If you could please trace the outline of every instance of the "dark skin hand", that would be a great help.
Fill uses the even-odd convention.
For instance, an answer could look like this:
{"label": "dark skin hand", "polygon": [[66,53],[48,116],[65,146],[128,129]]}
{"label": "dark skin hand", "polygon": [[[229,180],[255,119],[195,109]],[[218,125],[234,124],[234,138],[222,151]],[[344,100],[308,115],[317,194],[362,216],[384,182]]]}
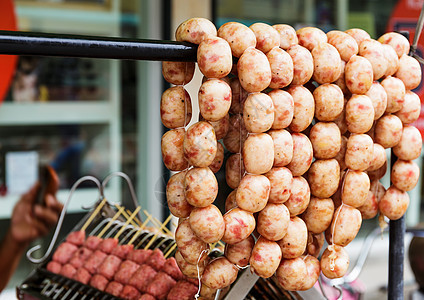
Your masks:
{"label": "dark skin hand", "polygon": [[3,290],[16,268],[20,259],[30,242],[47,234],[50,230],[56,224],[63,206],[54,196],[57,188],[48,190],[44,199],[44,205],[35,204],[37,191],[40,186],[37,184],[22,196],[15,206],[12,214],[10,226],[3,241],[0,244],[0,291]]}

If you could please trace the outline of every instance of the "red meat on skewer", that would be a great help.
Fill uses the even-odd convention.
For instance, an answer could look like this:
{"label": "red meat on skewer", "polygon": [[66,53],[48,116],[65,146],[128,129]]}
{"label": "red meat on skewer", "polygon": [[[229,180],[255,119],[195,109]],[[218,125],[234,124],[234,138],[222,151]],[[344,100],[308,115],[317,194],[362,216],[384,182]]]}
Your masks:
{"label": "red meat on skewer", "polygon": [[146,292],[152,295],[158,299],[159,300],[165,300],[169,292],[176,283],[176,281],[171,277],[165,273],[163,272],[158,272],[152,281],[148,286]]}
{"label": "red meat on skewer", "polygon": [[122,259],[126,259],[128,254],[133,251],[134,246],[132,244],[130,245],[119,245],[113,249],[114,250],[110,253],[117,256],[121,258]]}
{"label": "red meat on skewer", "polygon": [[85,268],[92,274],[98,273],[97,272],[97,270],[98,268],[105,259],[107,256],[107,254],[99,250],[96,250],[86,261],[84,265]]}
{"label": "red meat on skewer", "polygon": [[83,267],[82,267],[80,268],[79,268],[73,278],[75,280],[87,285],[91,278],[91,274]]}
{"label": "red meat on skewer", "polygon": [[84,243],[84,247],[89,248],[87,249],[93,250],[93,251],[97,249],[101,242],[102,244],[103,240],[103,239],[96,236],[88,236]]}
{"label": "red meat on skewer", "polygon": [[177,282],[169,292],[167,298],[167,300],[193,300],[198,291],[198,287],[186,281],[182,280]]}
{"label": "red meat on skewer", "polygon": [[76,231],[69,233],[66,239],[66,241],[73,244],[77,246],[80,246],[84,244],[85,240],[85,231]]}
{"label": "red meat on skewer", "polygon": [[121,298],[131,300],[137,300],[139,299],[141,295],[139,291],[137,289],[130,285],[125,285],[120,295]]}
{"label": "red meat on skewer", "polygon": [[116,297],[118,297],[121,293],[124,287],[124,285],[115,281],[111,281],[107,286],[105,290],[105,292],[106,292]]}
{"label": "red meat on skewer", "polygon": [[90,281],[90,285],[95,288],[99,289],[100,291],[104,291],[109,282],[107,278],[99,274],[95,274],[91,279]]}
{"label": "red meat on skewer", "polygon": [[163,267],[166,261],[166,259],[162,251],[158,249],[154,249],[152,253],[148,258],[145,263],[154,268],[156,271],[160,271]]}
{"label": "red meat on skewer", "polygon": [[59,274],[69,278],[73,278],[75,274],[77,271],[75,267],[68,263],[68,264],[63,265],[63,267],[61,269]]}
{"label": "red meat on skewer", "polygon": [[61,270],[62,266],[61,264],[55,261],[51,261],[47,264],[46,269],[49,271],[56,274],[59,274]]}
{"label": "red meat on skewer", "polygon": [[111,280],[114,276],[116,272],[117,272],[122,261],[119,257],[116,256],[111,254],[107,256],[97,269],[97,273],[104,276],[105,277],[109,280]]}
{"label": "red meat on skewer", "polygon": [[117,247],[119,241],[115,238],[106,238],[108,239],[104,239],[100,244],[97,249],[107,254],[111,254],[113,250]]}
{"label": "red meat on skewer", "polygon": [[88,258],[92,255],[93,251],[85,247],[80,247],[74,254],[70,261],[68,262],[72,265],[77,269],[83,266],[83,265]]}
{"label": "red meat on skewer", "polygon": [[114,275],[114,280],[123,284],[129,284],[129,280],[137,270],[138,270],[139,266],[138,264],[132,261],[128,260],[125,260],[119,267],[119,268],[118,272]]}
{"label": "red meat on skewer", "polygon": [[142,292],[146,292],[147,287],[149,284],[153,279],[157,273],[153,268],[145,264],[144,264],[139,267],[139,268],[133,275],[129,280],[129,284],[135,287],[140,291]]}
{"label": "red meat on skewer", "polygon": [[149,294],[144,294],[137,300],[155,300],[157,299],[153,296]]}
{"label": "red meat on skewer", "polygon": [[78,247],[71,243],[67,242],[62,242],[64,243],[60,244],[53,255],[52,259],[62,264],[63,265],[67,263],[78,249]]}
{"label": "red meat on skewer", "polygon": [[162,271],[169,275],[174,279],[177,281],[183,279],[183,275],[177,264],[177,263],[174,257],[172,257],[167,259],[162,269]]}
{"label": "red meat on skewer", "polygon": [[139,264],[139,265],[143,264],[152,253],[153,251],[149,249],[148,250],[140,249],[134,249],[134,250],[130,252],[127,256],[127,259],[131,260]]}

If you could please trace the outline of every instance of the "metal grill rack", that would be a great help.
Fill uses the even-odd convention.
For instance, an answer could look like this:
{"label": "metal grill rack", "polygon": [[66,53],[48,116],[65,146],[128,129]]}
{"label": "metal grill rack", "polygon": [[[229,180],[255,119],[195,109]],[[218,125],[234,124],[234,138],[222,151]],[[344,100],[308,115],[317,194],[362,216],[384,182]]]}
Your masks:
{"label": "metal grill rack", "polygon": [[[178,42],[154,40],[140,40],[120,38],[108,38],[88,36],[66,35],[22,32],[0,31],[0,54],[21,55],[59,56],[74,57],[84,57],[114,59],[150,60],[163,61],[196,61],[197,45],[182,42]],[[405,230],[405,221],[403,217],[396,221],[390,221],[389,248],[389,267],[388,290],[388,299],[403,299],[404,238]],[[419,22],[418,26],[422,27],[422,22]],[[392,153],[392,161],[396,160]]]}

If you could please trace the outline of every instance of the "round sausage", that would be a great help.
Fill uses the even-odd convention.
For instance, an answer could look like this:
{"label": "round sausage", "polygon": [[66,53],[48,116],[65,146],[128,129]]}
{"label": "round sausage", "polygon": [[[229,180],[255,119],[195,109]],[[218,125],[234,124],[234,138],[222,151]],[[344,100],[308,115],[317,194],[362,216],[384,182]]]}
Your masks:
{"label": "round sausage", "polygon": [[320,159],[327,159],[335,157],[340,150],[341,144],[341,135],[340,131],[338,127],[335,123],[331,122],[318,122],[312,126],[309,136],[313,149],[314,157]]}
{"label": "round sausage", "polygon": [[319,86],[314,90],[313,95],[315,102],[315,117],[320,121],[332,121],[336,119],[342,112],[344,107],[344,98],[342,90],[337,85],[333,84],[324,84]]}
{"label": "round sausage", "polygon": [[225,224],[225,232],[222,241],[228,244],[236,244],[249,237],[250,234],[254,231],[256,224],[253,214],[242,209],[236,207],[229,211],[223,216]]}
{"label": "round sausage", "polygon": [[387,104],[386,113],[394,113],[402,109],[404,101],[405,95],[405,86],[403,82],[399,78],[389,76],[389,77],[385,78],[381,83],[387,94]]}
{"label": "round sausage", "polygon": [[305,262],[302,257],[298,257],[293,259],[282,259],[278,268],[277,267],[276,275],[278,280],[280,284],[285,290],[292,291],[298,291],[302,289],[305,285],[306,280],[308,276],[308,270],[306,266]]}
{"label": "round sausage", "polygon": [[207,166],[202,168],[193,168],[187,172],[184,183],[185,185],[185,196],[188,203],[196,207],[205,207],[213,203],[216,198],[218,191],[218,184],[215,176],[211,170]]}
{"label": "round sausage", "polygon": [[227,197],[225,203],[225,212],[227,212],[232,209],[236,207],[237,207],[236,198],[237,189],[234,189]]}
{"label": "round sausage", "polygon": [[217,289],[221,289],[232,284],[237,278],[238,270],[236,266],[230,262],[227,258],[223,257],[219,257],[211,261],[206,267],[203,273],[201,280],[202,283],[211,288]]}
{"label": "round sausage", "polygon": [[245,127],[243,119],[241,115],[231,115],[229,121],[229,127],[227,135],[223,139],[223,143],[227,150],[233,153],[240,153],[245,141],[247,138],[247,131]]}
{"label": "round sausage", "polygon": [[397,145],[401,139],[403,126],[401,120],[397,116],[393,115],[385,115],[378,120],[375,127],[375,142],[381,145],[385,148],[389,148],[393,147]]}
{"label": "round sausage", "polygon": [[198,167],[206,167],[210,165],[213,161],[215,157],[217,150],[217,142],[214,130],[211,124],[207,122],[202,121],[194,124],[189,127],[186,134],[183,144],[185,157],[191,166],[192,165]]}
{"label": "round sausage", "polygon": [[277,24],[272,26],[275,30],[276,29],[279,34],[280,38],[280,48],[287,50],[290,46],[297,45],[298,43],[298,39],[296,33],[296,32],[292,26],[285,24]]}
{"label": "round sausage", "polygon": [[281,240],[277,242],[281,249],[282,253],[282,257],[286,259],[299,257],[303,254],[306,248],[308,236],[308,233],[306,225],[304,221],[298,217],[290,218],[289,224],[287,228],[287,232],[285,236]]}
{"label": "round sausage", "polygon": [[197,278],[201,276],[204,270],[204,269],[208,263],[209,259],[208,257],[202,261],[198,263],[192,264],[188,263],[181,254],[179,250],[177,250],[175,254],[175,259],[177,263],[179,268],[184,275],[190,278]]}
{"label": "round sausage", "polygon": [[231,71],[233,66],[231,49],[228,43],[224,39],[217,37],[209,37],[201,42],[197,50],[197,63],[199,68],[203,75],[209,78],[222,78],[228,75]]}
{"label": "round sausage", "polygon": [[267,94],[261,93],[251,93],[245,101],[243,109],[243,118],[245,126],[248,132],[257,133],[265,132],[270,129],[274,122],[274,107],[272,99]]}
{"label": "round sausage", "polygon": [[293,97],[287,92],[279,89],[275,89],[268,93],[272,100],[274,105],[274,121],[271,129],[283,129],[289,126],[292,121],[294,112],[294,104]]}
{"label": "round sausage", "polygon": [[375,180],[379,180],[380,179],[385,175],[387,168],[387,160],[383,165],[383,166],[378,169],[374,171],[369,171],[367,172],[371,182]]}
{"label": "round sausage", "polygon": [[377,215],[378,211],[378,203],[376,195],[370,190],[368,193],[367,198],[363,205],[357,208],[360,212],[363,220],[367,219],[371,219],[375,217]]}
{"label": "round sausage", "polygon": [[406,160],[412,160],[417,159],[420,155],[422,147],[422,139],[421,135],[419,131],[416,127],[407,125],[404,126],[401,138],[399,142],[393,149],[394,153],[399,159]]}
{"label": "round sausage", "polygon": [[420,171],[418,165],[413,161],[406,161],[398,159],[394,164],[391,171],[391,181],[395,187],[402,191],[410,191],[415,187],[418,182],[419,176]]}
{"label": "round sausage", "polygon": [[328,243],[333,243],[343,247],[348,245],[356,236],[361,226],[362,220],[361,214],[359,210],[353,207],[348,206],[343,204],[338,207],[334,213],[333,219],[331,224],[326,233],[329,236]]}
{"label": "round sausage", "polygon": [[162,137],[161,143],[162,157],[164,163],[167,168],[172,171],[180,171],[188,168],[188,163],[184,156],[184,151],[183,144],[184,140],[185,132],[184,128],[177,129],[171,130],[165,133]]}
{"label": "round sausage", "polygon": [[343,277],[346,273],[348,269],[349,265],[349,257],[346,251],[343,247],[336,245],[330,245],[324,252],[321,258],[320,266],[323,273],[327,278],[332,279],[339,278]]}
{"label": "round sausage", "polygon": [[271,241],[277,241],[283,238],[286,234],[289,223],[290,218],[290,214],[287,208],[284,204],[278,204],[268,203],[263,210],[259,212],[257,220],[257,229],[258,233],[265,238]]}
{"label": "round sausage", "polygon": [[258,134],[250,135],[246,140],[243,146],[243,159],[245,168],[248,173],[257,174],[263,174],[267,172],[272,168],[274,161],[274,144],[271,136],[265,133],[260,133]]}
{"label": "round sausage", "polygon": [[245,239],[237,243],[233,244],[226,244],[225,249],[225,257],[232,263],[238,267],[246,267],[249,263],[253,247],[254,247],[255,243],[254,239],[252,234]]}
{"label": "round sausage", "polygon": [[373,157],[373,151],[374,145],[373,141],[369,135],[365,134],[352,134],[347,141],[345,157],[345,163],[348,168],[354,170],[360,171],[364,171],[368,169],[371,164]]}
{"label": "round sausage", "polygon": [[383,52],[386,58],[388,64],[387,65],[387,69],[385,75],[385,77],[391,76],[395,74],[397,71],[399,67],[399,57],[398,57],[396,52],[390,45],[386,44],[381,44],[383,47]]}
{"label": "round sausage", "polygon": [[166,189],[166,196],[169,210],[175,217],[180,218],[185,218],[189,216],[193,208],[193,206],[188,203],[185,197],[184,192],[184,182],[187,171],[182,171],[173,175],[172,175],[167,184]]}
{"label": "round sausage", "polygon": [[223,217],[220,211],[215,205],[212,204],[208,206],[201,208],[194,208],[190,214],[189,222],[190,226],[193,231],[200,239],[206,243],[216,243],[221,239],[224,234],[225,230],[225,225]]}
{"label": "round sausage", "polygon": [[345,33],[346,33],[353,37],[356,41],[358,45],[358,46],[365,40],[370,39],[370,36],[365,30],[357,28],[351,28],[353,29],[346,30]]}
{"label": "round sausage", "polygon": [[313,119],[315,110],[315,104],[313,96],[311,92],[306,88],[302,86],[293,86],[287,91],[292,95],[294,102],[294,114],[292,122],[290,125],[290,129],[295,132],[300,132],[306,129],[311,123]]}
{"label": "round sausage", "polygon": [[238,61],[237,66],[237,70],[239,78],[241,85],[247,92],[251,93],[256,92],[260,92],[268,87],[271,81],[271,69],[267,58],[265,54],[259,50],[251,47],[245,50]]}
{"label": "round sausage", "polygon": [[200,112],[203,118],[208,121],[218,121],[225,117],[230,109],[231,103],[232,92],[230,87],[225,81],[217,79],[211,79],[204,82],[201,86],[199,90],[198,96],[199,106]]}
{"label": "round sausage", "polygon": [[367,198],[368,192],[370,189],[370,180],[367,174],[363,172],[359,171],[353,171],[349,170],[346,174],[345,172],[344,182],[342,184],[342,188],[341,199],[344,204],[357,208],[363,205]]}
{"label": "round sausage", "polygon": [[380,144],[376,143],[374,143],[373,152],[373,157],[371,163],[371,164],[367,170],[368,171],[374,171],[382,167],[387,160],[387,158],[385,150]]}
{"label": "round sausage", "polygon": [[279,88],[283,88],[289,85],[293,78],[293,62],[291,56],[287,52],[282,49],[278,47],[275,47],[269,51],[266,55],[270,64],[272,77],[269,87],[275,89]]}
{"label": "round sausage", "polygon": [[224,149],[221,143],[219,142],[217,142],[217,152],[213,161],[209,166],[213,173],[217,173],[221,168],[224,160]]}
{"label": "round sausage", "polygon": [[404,85],[407,90],[412,90],[418,87],[421,81],[422,71],[419,62],[414,58],[406,54],[405,54],[400,57],[399,64],[399,68],[396,73],[395,76],[403,81]]}
{"label": "round sausage", "polygon": [[274,145],[274,166],[285,166],[290,163],[293,157],[293,140],[291,134],[287,131],[283,129],[278,130],[271,130],[267,132],[271,137],[273,141]]}
{"label": "round sausage", "polygon": [[278,32],[271,26],[267,24],[263,23],[254,23],[249,27],[254,33],[256,37],[256,48],[265,53],[266,53],[275,47],[279,47],[280,41],[280,36]]}
{"label": "round sausage", "polygon": [[284,203],[289,210],[290,214],[292,217],[300,214],[304,212],[307,208],[309,204],[310,200],[310,188],[308,182],[303,177],[299,176],[297,177],[293,177],[293,182],[291,188],[291,193],[289,199]]}
{"label": "round sausage", "polygon": [[307,255],[304,259],[305,264],[307,269],[308,275],[305,279],[304,282],[303,286],[301,290],[308,290],[314,286],[314,285],[317,281],[321,271],[320,266],[320,262],[317,258],[313,256]]}
{"label": "round sausage", "polygon": [[286,167],[292,172],[293,176],[300,176],[304,174],[309,168],[312,162],[313,156],[313,150],[312,145],[308,137],[301,133],[292,133],[293,145],[293,157],[291,161]]}
{"label": "round sausage", "polygon": [[184,219],[178,226],[175,233],[175,238],[178,250],[182,256],[188,263],[193,264],[197,264],[207,258],[208,244],[199,239],[191,228],[188,219]]}
{"label": "round sausage", "polygon": [[[208,121],[209,125],[210,123],[214,129],[217,141],[218,140],[223,139],[227,134],[229,130],[229,122],[230,118],[229,114],[226,114],[223,118],[217,121]],[[199,117],[199,121],[205,121],[205,120],[200,114]]]}
{"label": "round sausage", "polygon": [[236,198],[237,206],[247,211],[252,213],[260,211],[266,206],[269,197],[270,189],[270,181],[266,176],[262,175],[250,175],[250,174],[243,177],[237,189]]}
{"label": "round sausage", "polygon": [[304,213],[302,217],[307,227],[308,231],[317,234],[324,232],[330,225],[333,217],[334,211],[334,204],[332,199],[328,198],[319,199],[319,198],[312,197],[310,201],[309,205],[307,209]]}
{"label": "round sausage", "polygon": [[371,100],[368,96],[364,95],[353,95],[349,100],[346,105],[346,118],[347,126],[348,130],[352,133],[365,133],[370,130],[373,125],[374,117],[374,111],[373,104]]}
{"label": "round sausage", "polygon": [[271,188],[269,198],[269,203],[281,204],[285,202],[289,199],[291,192],[291,188],[293,180],[293,176],[289,169],[282,167],[274,167],[264,175],[269,179]]}
{"label": "round sausage", "polygon": [[173,129],[186,126],[190,122],[192,114],[191,100],[189,95],[185,89],[181,86],[175,86],[168,89],[162,94],[160,108],[161,119],[164,126],[168,128]]}
{"label": "round sausage", "polygon": [[192,80],[194,74],[195,66],[195,62],[182,62],[162,61],[162,74],[165,80],[170,83],[176,85],[184,85],[188,83]]}
{"label": "round sausage", "polygon": [[340,173],[340,167],[336,159],[319,159],[315,160],[308,172],[308,180],[312,196],[313,195],[319,198],[329,198],[337,191],[339,183]]}
{"label": "round sausage", "polygon": [[359,46],[359,55],[366,58],[371,63],[373,70],[374,80],[377,80],[384,76],[387,70],[388,64],[383,48],[381,43],[373,39],[369,39],[362,42]]}
{"label": "round sausage", "polygon": [[390,186],[387,190],[382,198],[379,202],[379,209],[380,213],[387,217],[391,220],[396,220],[402,217],[405,213],[409,205],[410,200],[408,193],[400,190],[394,186]]}
{"label": "round sausage", "polygon": [[236,57],[240,57],[247,48],[256,46],[256,37],[253,31],[245,25],[237,22],[227,22],[220,27],[217,32],[218,36],[226,40],[231,47],[232,55]]}
{"label": "round sausage", "polygon": [[387,106],[387,94],[385,90],[382,86],[378,81],[374,81],[370,88],[366,94],[370,99],[372,103],[374,110],[374,120],[378,119],[383,115],[386,110]]}
{"label": "round sausage", "polygon": [[419,118],[421,109],[421,102],[419,96],[415,93],[411,91],[406,91],[404,99],[403,107],[398,111],[394,114],[399,117],[404,124],[409,124],[414,122]]}
{"label": "round sausage", "polygon": [[373,80],[373,71],[371,63],[365,58],[357,55],[353,55],[347,63],[345,69],[345,77],[346,85],[349,90],[352,94],[365,94],[370,88],[372,84]]}
{"label": "round sausage", "polygon": [[332,30],[334,31],[327,32],[328,43],[332,45],[337,49],[340,54],[342,60],[347,62],[348,60],[349,62],[350,57],[357,54],[358,52],[358,45],[356,41],[353,37],[346,33],[341,31],[336,30]]}
{"label": "round sausage", "polygon": [[237,188],[239,185],[241,179],[245,172],[245,170],[242,155],[239,153],[230,156],[227,160],[225,168],[226,176],[226,181],[229,187],[233,189]]}
{"label": "round sausage", "polygon": [[176,31],[175,36],[177,41],[184,41],[196,44],[200,44],[203,40],[210,36],[217,36],[217,31],[214,25],[210,20],[203,18],[192,18],[187,20],[180,24]]}
{"label": "round sausage", "polygon": [[305,27],[298,29],[296,32],[298,39],[298,44],[306,48],[310,51],[311,51],[317,46],[322,43],[327,43],[327,37],[325,33],[320,29],[315,27]]}
{"label": "round sausage", "polygon": [[268,278],[272,276],[276,271],[280,263],[282,255],[281,254],[281,250],[279,246],[276,242],[268,240],[261,235],[253,248],[249,262],[251,271],[263,278]]}
{"label": "round sausage", "polygon": [[410,44],[407,38],[405,37],[401,34],[394,32],[388,32],[390,33],[383,34],[378,40],[379,42],[383,44],[387,44],[393,47],[397,54],[399,58],[404,54],[408,54],[410,50]]}
{"label": "round sausage", "polygon": [[329,83],[336,81],[340,77],[341,71],[341,60],[340,55],[336,48],[330,44],[326,43],[321,43],[316,45],[311,52],[314,62],[314,68],[313,79],[320,84]]}
{"label": "round sausage", "polygon": [[310,52],[305,48],[299,45],[294,45],[287,49],[287,53],[291,56],[293,63],[293,76],[292,85],[302,85],[306,83],[310,80],[312,76],[314,71],[314,67],[313,58]]}

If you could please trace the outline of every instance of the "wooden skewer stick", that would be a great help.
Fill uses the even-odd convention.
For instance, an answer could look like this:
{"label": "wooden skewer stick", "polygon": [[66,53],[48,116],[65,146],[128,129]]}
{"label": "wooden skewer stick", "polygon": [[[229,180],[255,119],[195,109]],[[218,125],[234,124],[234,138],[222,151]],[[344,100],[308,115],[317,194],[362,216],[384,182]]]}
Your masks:
{"label": "wooden skewer stick", "polygon": [[[156,239],[160,232],[162,232],[163,229],[170,220],[171,220],[172,216],[173,215],[169,215],[167,219],[163,222],[160,228],[158,229],[161,231],[156,233],[145,247],[144,249],[147,250],[153,243]],[[146,213],[145,211],[144,213]]]}
{"label": "wooden skewer stick", "polygon": [[[158,227],[160,227],[160,222],[157,218],[153,217],[152,221],[157,224]],[[170,230],[166,227],[164,227],[163,230],[164,233],[170,235],[168,234],[172,234]]]}
{"label": "wooden skewer stick", "polygon": [[122,206],[118,211],[108,223],[103,229],[97,236],[100,238],[102,237],[113,224],[116,219],[120,216],[124,209]]}
{"label": "wooden skewer stick", "polygon": [[167,252],[164,256],[166,258],[172,253],[177,246],[176,242]]}
{"label": "wooden skewer stick", "polygon": [[151,217],[147,217],[147,218],[143,224],[141,224],[140,228],[138,230],[132,238],[128,243],[128,244],[132,244],[140,234],[141,232],[150,220]]}
{"label": "wooden skewer stick", "polygon": [[[140,226],[142,225],[141,221],[136,217],[135,216],[134,220],[137,225]],[[128,209],[126,210],[128,214],[129,214],[132,212]]]}
{"label": "wooden skewer stick", "polygon": [[107,201],[105,197],[93,212],[89,218],[87,220],[83,226],[82,225],[81,231],[85,231],[89,225],[100,211],[106,202]]}
{"label": "wooden skewer stick", "polygon": [[[131,211],[128,215],[124,210],[123,213],[122,213],[124,217],[128,220],[130,217]],[[130,221],[131,225],[136,226],[138,225],[132,220],[134,219],[130,219]],[[114,205],[118,208],[122,207],[119,204],[116,204]],[[129,224],[128,222],[127,226]]]}
{"label": "wooden skewer stick", "polygon": [[116,239],[123,233],[129,224],[139,211],[141,208],[142,207],[137,207],[132,214],[127,220],[126,222],[114,237]]}

